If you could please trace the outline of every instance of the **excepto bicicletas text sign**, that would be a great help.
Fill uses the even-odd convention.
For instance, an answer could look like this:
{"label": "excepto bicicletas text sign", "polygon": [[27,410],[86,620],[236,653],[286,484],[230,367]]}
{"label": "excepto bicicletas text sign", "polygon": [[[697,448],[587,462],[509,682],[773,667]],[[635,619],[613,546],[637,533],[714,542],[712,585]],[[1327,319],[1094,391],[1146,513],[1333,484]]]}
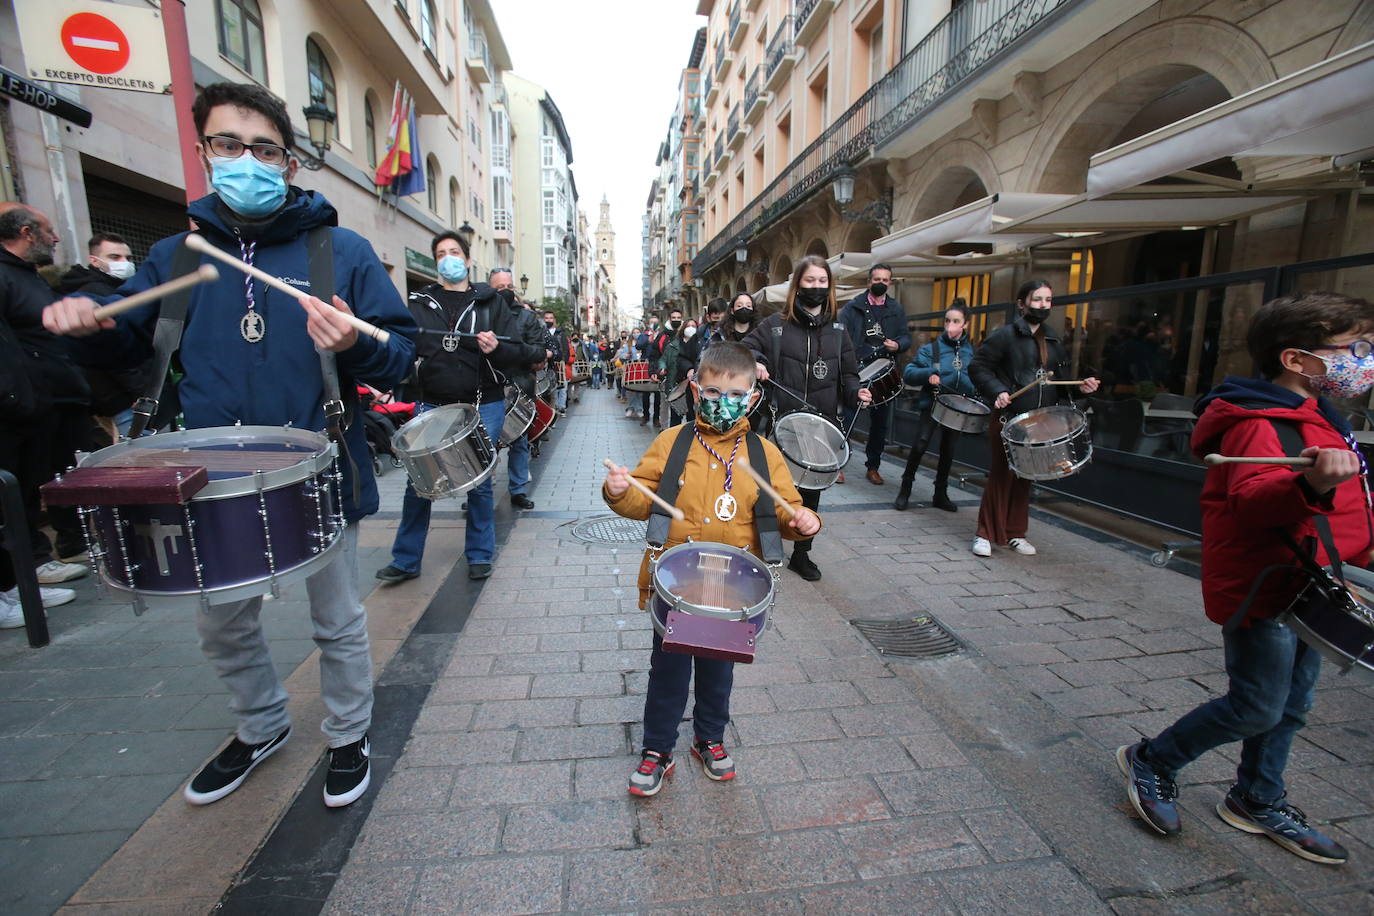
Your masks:
{"label": "excepto bicicletas text sign", "polygon": [[171,79],[161,15],[155,10],[96,0],[16,0],[15,9],[26,65],[30,78],[95,87],[161,93],[169,90]]}

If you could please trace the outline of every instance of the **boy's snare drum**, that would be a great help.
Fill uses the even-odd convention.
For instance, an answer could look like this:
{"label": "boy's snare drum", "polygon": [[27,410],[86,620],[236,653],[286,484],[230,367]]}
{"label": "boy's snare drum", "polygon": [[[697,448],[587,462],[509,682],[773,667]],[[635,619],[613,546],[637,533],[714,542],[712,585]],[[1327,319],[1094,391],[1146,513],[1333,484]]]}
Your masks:
{"label": "boy's snare drum", "polygon": [[753,662],[757,645],[776,597],[776,583],[772,572],[761,559],[735,546],[710,542],[690,542],[672,547],[656,557],[652,565],[653,594],[651,604],[653,626],[662,639],[665,651],[746,663]]}
{"label": "boy's snare drum", "polygon": [[1361,671],[1366,677],[1374,673],[1374,574],[1353,564],[1344,564],[1342,569],[1345,582],[1344,586],[1326,569],[1325,579],[1314,578],[1279,617],[1303,641],[1337,665],[1343,675],[1353,670]]}

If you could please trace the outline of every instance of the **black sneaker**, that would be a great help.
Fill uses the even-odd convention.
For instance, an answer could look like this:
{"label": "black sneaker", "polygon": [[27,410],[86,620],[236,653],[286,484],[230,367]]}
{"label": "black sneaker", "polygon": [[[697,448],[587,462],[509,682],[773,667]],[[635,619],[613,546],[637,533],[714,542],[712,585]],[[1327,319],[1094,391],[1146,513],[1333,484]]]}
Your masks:
{"label": "black sneaker", "polygon": [[645,749],[642,753],[641,762],[629,779],[628,790],[630,794],[642,797],[651,797],[660,791],[664,777],[673,770],[675,763],[670,754],[666,756],[654,751]]}
{"label": "black sneaker", "polygon": [[958,511],[957,506],[951,501],[946,493],[937,493],[933,496],[932,503],[933,507],[944,511],[953,513]]}
{"label": "black sneaker", "polygon": [[519,494],[511,494],[510,501],[516,508],[524,510],[530,510],[535,508],[535,503],[525,494],[521,493]]}
{"label": "black sneaker", "polygon": [[480,580],[489,578],[492,572],[492,564],[487,563],[485,564],[469,564],[469,578],[472,580]]}
{"label": "black sneaker", "polygon": [[795,572],[806,581],[819,581],[822,577],[820,570],[810,559],[809,553],[794,551],[789,561],[788,568]]}
{"label": "black sneaker", "polygon": [[413,579],[418,578],[420,574],[416,571],[405,570],[398,567],[393,564],[390,564],[377,571],[375,575],[376,578],[384,582],[391,583],[396,583]]}
{"label": "black sneaker", "polygon": [[184,790],[184,797],[190,803],[196,805],[207,805],[219,800],[235,791],[244,781],[254,768],[286,743],[290,733],[290,726],[273,738],[258,744],[246,744],[235,736],[227,746],[197,774]]}
{"label": "black sneaker", "polygon": [[691,750],[692,754],[701,762],[705,775],[715,781],[723,781],[735,779],[736,772],[733,760],[719,741],[709,741],[699,740],[693,743]]}
{"label": "black sneaker", "polygon": [[326,806],[333,808],[346,806],[361,797],[370,785],[370,744],[365,734],[359,741],[328,750],[329,761],[323,796]]}
{"label": "black sneaker", "polygon": [[908,508],[910,495],[910,487],[904,480],[900,487],[899,492],[893,503],[893,508],[898,511],[904,511]]}
{"label": "black sneaker", "polygon": [[1338,865],[1346,863],[1348,853],[1344,847],[1309,824],[1303,811],[1280,798],[1276,805],[1260,805],[1247,798],[1234,786],[1216,809],[1221,819],[1230,825],[1245,832],[1265,835],[1282,847],[1304,859],[1324,864]]}
{"label": "black sneaker", "polygon": [[1133,745],[1122,746],[1117,750],[1116,758],[1121,771],[1125,777],[1128,795],[1135,810],[1150,827],[1162,835],[1171,836],[1181,832],[1181,823],[1176,803],[1177,788],[1173,778],[1157,772],[1145,761],[1140,758],[1140,752],[1144,745],[1143,741]]}

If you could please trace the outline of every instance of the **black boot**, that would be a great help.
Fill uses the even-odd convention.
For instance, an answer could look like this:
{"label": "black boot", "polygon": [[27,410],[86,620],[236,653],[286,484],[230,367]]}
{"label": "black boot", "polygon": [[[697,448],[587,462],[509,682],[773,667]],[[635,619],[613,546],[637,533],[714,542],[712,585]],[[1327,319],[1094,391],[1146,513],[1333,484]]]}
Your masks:
{"label": "black boot", "polygon": [[946,491],[942,489],[936,491],[933,497],[932,502],[933,507],[949,512],[958,512],[957,507],[949,498]]}
{"label": "black boot", "polygon": [[899,492],[893,503],[893,509],[900,511],[905,511],[908,507],[910,494],[913,481],[903,478],[900,485]]}
{"label": "black boot", "polygon": [[817,566],[809,559],[809,551],[794,550],[789,561],[788,567],[806,581],[818,581],[821,577],[821,573]]}

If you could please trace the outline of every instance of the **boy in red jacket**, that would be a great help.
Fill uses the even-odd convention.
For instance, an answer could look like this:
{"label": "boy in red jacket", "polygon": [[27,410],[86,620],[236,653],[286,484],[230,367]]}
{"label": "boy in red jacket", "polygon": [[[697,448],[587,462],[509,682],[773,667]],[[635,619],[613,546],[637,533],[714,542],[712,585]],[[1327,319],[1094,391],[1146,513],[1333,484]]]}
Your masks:
{"label": "boy in red jacket", "polygon": [[[1156,736],[1116,751],[1132,805],[1148,825],[1164,836],[1181,832],[1174,778],[1179,769],[1212,748],[1235,741],[1243,742],[1236,783],[1216,809],[1223,821],[1245,832],[1263,834],[1305,860],[1336,865],[1347,859],[1344,847],[1309,824],[1302,811],[1286,801],[1283,775],[1293,737],[1306,724],[1321,657],[1274,617],[1287,607],[1305,583],[1284,533],[1297,545],[1315,543],[1315,562],[1329,564],[1312,519],[1327,516],[1341,560],[1364,563],[1374,543],[1366,470],[1348,422],[1325,397],[1354,398],[1374,387],[1374,307],[1366,301],[1328,293],[1315,293],[1266,302],[1255,314],[1246,342],[1261,379],[1229,377],[1198,403],[1200,417],[1191,441],[1195,455],[1281,456],[1285,441],[1302,442],[1301,455],[1316,461],[1305,469],[1263,464],[1221,464],[1209,470],[1202,490],[1202,586],[1206,615],[1222,629],[1229,692],[1196,708]],[[1276,565],[1295,566],[1270,575],[1247,603],[1252,584],[1264,569]]]}

